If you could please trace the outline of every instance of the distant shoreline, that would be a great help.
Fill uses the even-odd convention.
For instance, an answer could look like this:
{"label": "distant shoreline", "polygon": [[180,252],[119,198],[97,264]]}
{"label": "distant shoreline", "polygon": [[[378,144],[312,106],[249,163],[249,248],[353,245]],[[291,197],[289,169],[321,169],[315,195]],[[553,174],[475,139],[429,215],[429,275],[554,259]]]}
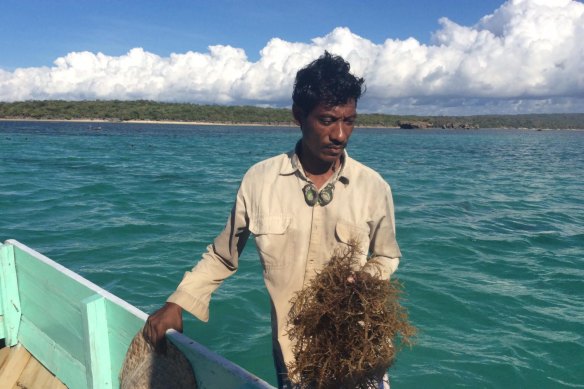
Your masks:
{"label": "distant shoreline", "polygon": [[[293,123],[268,123],[246,122],[228,122],[224,121],[216,122],[191,121],[153,120],[113,120],[84,118],[68,119],[48,119],[26,118],[0,118],[0,122],[13,121],[18,122],[68,122],[73,123],[120,124],[128,123],[133,124],[153,124],[176,125],[189,125],[212,126],[236,126],[247,127],[251,126],[266,127],[287,127],[294,128],[299,127]],[[359,125],[356,127],[369,128],[377,128],[398,129],[401,127],[389,126],[381,126]]]}
{"label": "distant shoreline", "polygon": [[214,126],[263,126],[286,127],[295,127],[295,124],[275,123],[276,124],[264,123],[214,122],[192,121],[152,120],[115,120],[82,118],[70,119],[49,119],[27,118],[0,118],[0,121],[4,122],[8,121],[23,122],[66,122],[75,123],[122,124],[126,123],[143,124],[158,124],[181,125],[191,125]]}
{"label": "distant shoreline", "polygon": [[[45,100],[40,101],[0,102],[0,120],[37,120],[96,123],[129,123],[215,126],[260,126],[295,127],[291,108],[277,108],[245,106],[201,105],[186,103],[166,103],[140,100],[128,101],[85,100],[80,101]],[[584,129],[584,113],[536,114],[449,116],[405,115],[360,112],[356,126],[363,128],[392,128],[415,129],[434,128],[471,130],[479,128],[508,129],[532,129],[536,130],[555,129]]]}
{"label": "distant shoreline", "polygon": [[[48,119],[26,118],[0,118],[0,122],[48,122],[100,124],[145,124],[152,125],[156,124],[169,125],[202,126],[222,126],[245,127],[280,127],[297,128],[298,126],[292,123],[266,123],[224,122],[183,121],[161,120],[117,120],[95,119],[84,118],[68,119]],[[514,127],[484,127],[486,128],[464,129],[463,130],[470,131],[480,129],[509,130],[542,131],[584,131],[584,129],[576,128],[571,129],[569,128],[560,129],[540,128]],[[401,127],[389,126],[356,125],[357,128],[399,129]],[[444,129],[437,127],[424,128],[408,129],[409,130],[421,131],[435,129]],[[444,130],[461,130],[460,128],[447,128]]]}

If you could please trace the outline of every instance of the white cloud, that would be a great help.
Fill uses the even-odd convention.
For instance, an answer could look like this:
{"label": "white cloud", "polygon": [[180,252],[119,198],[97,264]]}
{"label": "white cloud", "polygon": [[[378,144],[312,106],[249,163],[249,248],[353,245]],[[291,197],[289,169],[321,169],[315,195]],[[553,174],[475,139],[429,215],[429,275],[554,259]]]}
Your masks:
{"label": "white cloud", "polygon": [[242,49],[225,46],[211,46],[207,53],[190,52],[162,57],[137,47],[118,57],[88,52],[73,52],[57,59],[52,67],[20,68],[13,71],[0,70],[0,101],[42,99],[143,99],[225,104],[252,104],[288,106],[295,72],[326,49],[347,58],[356,73],[365,77],[368,90],[360,105],[362,110],[393,113],[447,114],[549,112],[584,112],[584,3],[570,0],[510,0],[472,26],[461,26],[446,18],[440,19],[441,28],[434,33],[431,44],[423,44],[412,38],[404,40],[388,39],[379,45],[354,34],[347,28],[337,28],[326,36],[314,38],[310,43],[297,43],[275,38],[267,42],[257,62],[250,62]]}

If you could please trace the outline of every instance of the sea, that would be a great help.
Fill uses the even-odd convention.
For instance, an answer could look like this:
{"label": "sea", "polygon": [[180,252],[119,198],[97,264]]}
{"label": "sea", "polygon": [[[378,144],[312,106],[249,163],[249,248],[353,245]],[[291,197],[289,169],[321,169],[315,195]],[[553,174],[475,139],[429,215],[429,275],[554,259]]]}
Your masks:
{"label": "sea", "polygon": [[[418,333],[414,346],[404,348],[389,371],[392,388],[584,388],[584,131],[487,129],[475,130],[417,130],[356,128],[348,148],[349,155],[378,171],[391,184],[395,204],[397,237],[403,256],[395,276],[404,284],[403,302]],[[242,176],[253,163],[291,149],[300,136],[298,128],[259,126],[212,126],[156,124],[1,121],[0,126],[0,240],[17,239],[150,314],[161,306],[225,223]],[[185,314],[185,334],[271,383],[276,383],[271,353],[269,303],[253,239],[248,242],[238,270],[213,296],[209,323],[203,323]]]}

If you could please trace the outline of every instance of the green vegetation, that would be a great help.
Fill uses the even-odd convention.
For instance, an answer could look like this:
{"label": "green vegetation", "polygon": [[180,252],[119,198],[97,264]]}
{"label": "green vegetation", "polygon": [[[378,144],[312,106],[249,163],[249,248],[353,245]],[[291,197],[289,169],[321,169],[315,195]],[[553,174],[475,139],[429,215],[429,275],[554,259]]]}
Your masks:
{"label": "green vegetation", "polygon": [[[278,108],[266,108],[247,106],[200,105],[183,103],[166,103],[140,100],[136,101],[73,101],[49,100],[48,101],[0,102],[0,119],[44,119],[61,120],[86,119],[114,121],[141,120],[238,124],[242,123],[276,125],[293,125],[290,109]],[[442,116],[405,116],[378,114],[363,114],[359,114],[358,125],[365,127],[397,127],[406,123],[427,123],[433,127],[456,128],[526,128],[559,129],[584,129],[584,113],[566,114],[491,115],[465,116],[456,117]]]}
{"label": "green vegetation", "polygon": [[53,100],[49,101],[29,101],[9,103],[0,103],[0,118],[62,119],[66,120],[77,119],[90,119],[116,121],[139,120],[193,122],[259,123],[272,124],[287,124],[291,123],[290,111],[286,109],[275,109],[244,106],[199,105],[180,103],[163,103],[143,100],[135,101],[66,101]]}

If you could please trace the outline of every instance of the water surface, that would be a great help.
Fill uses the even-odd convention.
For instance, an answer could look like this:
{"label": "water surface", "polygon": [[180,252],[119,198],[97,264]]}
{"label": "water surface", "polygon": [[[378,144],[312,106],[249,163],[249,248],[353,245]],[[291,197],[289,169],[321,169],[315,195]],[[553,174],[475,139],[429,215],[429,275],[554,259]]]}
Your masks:
{"label": "water surface", "polygon": [[[416,347],[402,352],[390,373],[394,388],[445,387],[584,387],[584,209],[583,205],[584,132],[572,131],[458,130],[412,130],[356,129],[348,153],[380,172],[393,188],[399,241],[404,256],[397,275],[405,284],[411,320],[420,329]],[[84,123],[0,122],[0,239],[16,238],[149,313],[158,308],[224,225],[242,174],[255,162],[292,148],[300,133],[294,128],[120,124],[104,123],[99,130]],[[185,333],[274,384],[270,342],[269,303],[252,240],[242,257],[240,269],[213,297],[209,324],[187,317]]]}

